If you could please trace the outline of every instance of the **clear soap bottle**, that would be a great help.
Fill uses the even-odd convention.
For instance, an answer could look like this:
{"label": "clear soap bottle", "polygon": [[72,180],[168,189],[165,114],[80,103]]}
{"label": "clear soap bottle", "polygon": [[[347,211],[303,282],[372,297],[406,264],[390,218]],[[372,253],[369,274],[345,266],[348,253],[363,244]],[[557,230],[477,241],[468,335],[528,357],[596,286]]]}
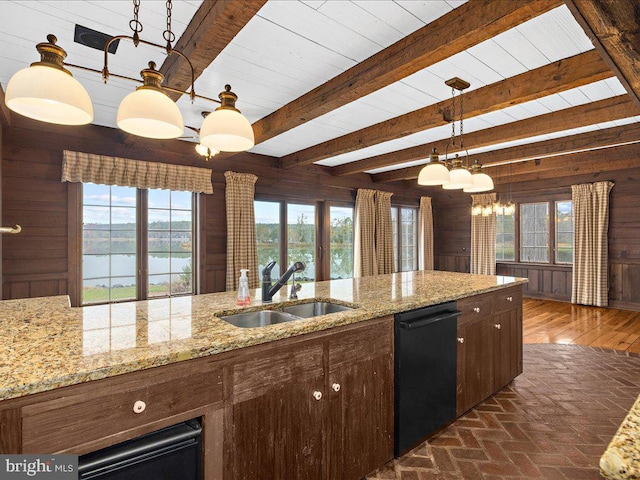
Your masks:
{"label": "clear soap bottle", "polygon": [[237,296],[237,306],[245,306],[250,305],[251,301],[250,297],[247,273],[250,270],[246,269],[241,269],[241,275],[239,279],[239,284]]}

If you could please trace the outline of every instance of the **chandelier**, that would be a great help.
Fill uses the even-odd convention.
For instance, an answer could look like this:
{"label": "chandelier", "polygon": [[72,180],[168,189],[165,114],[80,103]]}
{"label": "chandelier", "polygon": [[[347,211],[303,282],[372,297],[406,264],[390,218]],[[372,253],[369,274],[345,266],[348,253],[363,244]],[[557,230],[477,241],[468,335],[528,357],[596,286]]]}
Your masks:
{"label": "chandelier", "polygon": [[[156,44],[138,37],[143,28],[138,18],[140,0],[133,0],[134,15],[129,24],[134,35],[120,35],[109,38],[104,48],[104,67],[100,70],[63,62],[67,55],[64,49],[56,44],[57,40],[54,35],[47,35],[47,41],[35,46],[42,59],[15,73],[8,83],[5,95],[5,102],[8,108],[17,113],[36,120],[63,125],[81,125],[90,123],[93,119],[93,107],[88,92],[65,67],[75,68],[100,74],[106,84],[110,76],[143,84],[123,98],[118,109],[116,121],[118,128],[137,136],[158,139],[177,138],[184,134],[184,121],[179,108],[166,92],[171,92],[188,95],[193,103],[196,98],[218,103],[218,108],[204,119],[199,131],[200,144],[208,149],[209,156],[220,151],[238,152],[247,150],[254,146],[254,134],[250,123],[235,106],[237,96],[228,84],[218,96],[219,100],[197,95],[195,91],[195,76],[193,66],[187,56],[171,46],[176,37],[171,28],[172,0],[167,0],[167,29],[162,33],[167,45]],[[140,73],[142,80],[112,73],[108,67],[108,49],[112,43],[122,39],[131,40],[136,48],[140,43],[164,50],[168,56],[177,54],[186,61],[191,71],[191,85],[189,91],[163,86],[164,77],[152,61]]]}
{"label": "chandelier", "polygon": [[[469,152],[464,145],[463,108],[463,98],[462,91],[470,86],[469,83],[457,77],[445,81],[446,85],[451,87],[452,96],[451,117],[451,138],[446,147],[444,163],[440,161],[438,152],[435,147],[431,152],[429,162],[420,172],[418,178],[418,185],[440,185],[446,190],[461,189],[465,192],[474,193],[492,190],[494,186],[491,177],[482,171],[482,165],[477,161],[469,168]],[[459,142],[456,141],[456,91],[461,92],[458,94],[460,115],[459,120]],[[466,154],[464,161],[457,152],[453,159],[449,159],[449,149],[462,151]]]}

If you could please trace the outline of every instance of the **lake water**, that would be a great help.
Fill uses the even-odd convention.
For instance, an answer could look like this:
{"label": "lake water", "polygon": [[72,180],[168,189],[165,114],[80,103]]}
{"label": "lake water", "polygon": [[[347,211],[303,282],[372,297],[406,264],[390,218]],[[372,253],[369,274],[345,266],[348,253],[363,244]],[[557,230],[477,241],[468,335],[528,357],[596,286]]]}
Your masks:
{"label": "lake water", "polygon": [[[105,277],[129,277],[129,281],[127,278],[122,278],[123,285],[129,284],[133,284],[136,273],[136,256],[120,254],[108,256],[104,255],[83,255],[83,278],[91,277],[92,279],[82,281],[84,286],[92,287],[106,284]],[[168,272],[180,274],[184,268],[191,265],[191,256],[188,254],[176,254],[181,256],[165,257],[148,256],[149,275],[154,275],[152,283],[163,283],[171,281]]]}

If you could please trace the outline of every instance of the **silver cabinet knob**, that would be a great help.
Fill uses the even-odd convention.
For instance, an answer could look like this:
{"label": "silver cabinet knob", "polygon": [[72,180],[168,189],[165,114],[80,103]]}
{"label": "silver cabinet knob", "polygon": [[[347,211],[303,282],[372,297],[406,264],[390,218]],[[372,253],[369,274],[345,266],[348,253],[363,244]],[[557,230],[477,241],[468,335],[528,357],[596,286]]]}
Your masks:
{"label": "silver cabinet knob", "polygon": [[340,384],[338,383],[333,383],[332,386],[333,391],[335,392],[339,392],[341,388]]}
{"label": "silver cabinet knob", "polygon": [[143,401],[139,400],[134,403],[133,408],[134,413],[139,414],[145,411],[146,407],[146,403]]}
{"label": "silver cabinet knob", "polygon": [[480,312],[480,308],[478,307],[474,307],[473,310],[474,312],[478,313]]}
{"label": "silver cabinet knob", "polygon": [[496,324],[494,325],[496,329],[500,330],[501,328],[501,324]]}
{"label": "silver cabinet knob", "polygon": [[508,298],[507,296],[507,301],[511,302],[513,301],[513,297],[509,296]]}
{"label": "silver cabinet knob", "polygon": [[314,391],[313,394],[313,398],[318,401],[321,400],[322,396],[322,393],[319,391]]}
{"label": "silver cabinet knob", "polygon": [[458,337],[457,340],[460,344],[463,344],[464,342],[464,338],[462,337]]}

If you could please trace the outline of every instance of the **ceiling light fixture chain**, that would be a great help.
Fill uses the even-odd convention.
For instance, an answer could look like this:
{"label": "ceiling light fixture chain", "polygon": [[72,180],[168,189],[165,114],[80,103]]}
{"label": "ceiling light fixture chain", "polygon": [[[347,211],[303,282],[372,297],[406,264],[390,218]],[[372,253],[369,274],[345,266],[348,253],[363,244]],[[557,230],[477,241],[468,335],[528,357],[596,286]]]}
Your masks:
{"label": "ceiling light fixture chain", "polygon": [[451,123],[451,140],[450,142],[452,146],[456,146],[455,141],[456,136],[455,129],[455,119],[456,115],[455,100],[455,88],[451,88],[452,97],[452,101],[451,114],[450,115],[452,120]]}
{"label": "ceiling light fixture chain", "polygon": [[[460,109],[460,124],[459,128],[460,140],[460,148],[464,150],[464,141],[463,116],[464,107],[463,102],[464,95],[463,95],[462,91],[461,91],[458,96],[459,97]],[[467,161],[468,159],[468,152],[467,154]]]}
{"label": "ceiling light fixture chain", "polygon": [[166,0],[166,9],[167,13],[166,20],[166,28],[163,33],[163,37],[167,43],[166,49],[168,56],[172,50],[172,44],[175,40],[175,35],[172,31],[171,24],[172,0]]}
{"label": "ceiling light fixture chain", "polygon": [[134,10],[134,17],[129,23],[130,28],[133,32],[133,37],[132,35],[134,45],[137,47],[139,43],[139,33],[143,31],[143,26],[137,17],[139,16],[140,0],[133,0]]}

